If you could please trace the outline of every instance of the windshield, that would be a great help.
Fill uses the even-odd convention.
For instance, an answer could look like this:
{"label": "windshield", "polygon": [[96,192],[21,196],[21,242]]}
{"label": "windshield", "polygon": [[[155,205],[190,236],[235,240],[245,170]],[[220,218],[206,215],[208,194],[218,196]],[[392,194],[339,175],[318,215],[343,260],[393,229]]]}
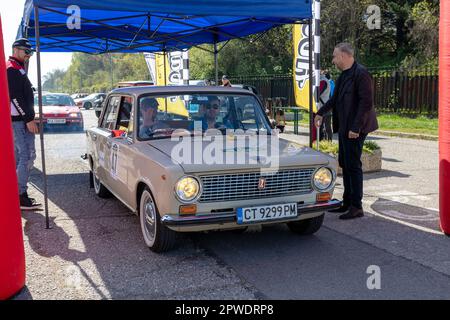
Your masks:
{"label": "windshield", "polygon": [[[68,95],[55,95],[47,94],[42,96],[42,105],[45,106],[75,106],[75,104],[72,98]],[[34,103],[37,107],[38,103],[38,98],[37,94],[34,98]]]}
{"label": "windshield", "polygon": [[262,108],[257,99],[250,95],[241,95],[199,94],[191,94],[187,95],[167,96],[141,96],[138,105],[138,139],[143,140],[166,137],[170,137],[173,131],[177,129],[183,129],[192,134],[195,132],[205,132],[210,129],[216,129],[223,134],[235,130],[252,131],[258,133],[270,134],[271,129],[262,111]]}

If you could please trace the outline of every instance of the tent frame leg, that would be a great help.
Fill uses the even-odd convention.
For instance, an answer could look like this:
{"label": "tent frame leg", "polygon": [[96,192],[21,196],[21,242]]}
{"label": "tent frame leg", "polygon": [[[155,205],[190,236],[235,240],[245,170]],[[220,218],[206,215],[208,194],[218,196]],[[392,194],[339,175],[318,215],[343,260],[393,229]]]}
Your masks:
{"label": "tent frame leg", "polygon": [[218,57],[217,42],[214,42],[214,57],[215,75],[215,85],[217,86],[219,85],[218,80]]}
{"label": "tent frame leg", "polygon": [[35,25],[36,48],[37,64],[37,70],[38,92],[39,118],[39,127],[40,141],[41,153],[42,171],[43,181],[44,203],[46,223],[46,229],[50,229],[49,213],[48,206],[48,197],[47,178],[45,157],[44,144],[43,123],[42,96],[41,72],[40,41],[40,37],[39,14],[39,7],[34,5]]}
{"label": "tent frame leg", "polygon": [[312,130],[314,130],[313,106],[313,61],[312,63],[313,55],[313,50],[312,27],[312,19],[308,19],[308,33],[309,55],[309,125],[309,147],[312,148],[313,146],[313,141]]}

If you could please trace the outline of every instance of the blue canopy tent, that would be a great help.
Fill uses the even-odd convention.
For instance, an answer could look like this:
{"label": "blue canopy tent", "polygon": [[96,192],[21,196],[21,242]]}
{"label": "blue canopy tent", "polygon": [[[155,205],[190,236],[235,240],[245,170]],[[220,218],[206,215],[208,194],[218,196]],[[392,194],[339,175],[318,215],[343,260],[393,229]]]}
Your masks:
{"label": "blue canopy tent", "polygon": [[[249,35],[264,32],[276,26],[284,24],[307,23],[311,26],[312,16],[312,0],[229,0],[221,2],[214,0],[107,0],[103,1],[93,0],[27,0],[17,37],[27,37],[37,49],[37,63],[39,111],[42,115],[42,98],[40,52],[83,52],[93,54],[117,52],[127,53],[134,52],[156,52],[181,50],[207,43],[214,44],[214,50],[217,84],[217,43],[245,37]],[[44,181],[44,191],[47,228],[49,228],[46,173],[45,164],[44,143],[41,118],[41,151]],[[310,54],[309,77],[312,84],[312,31],[309,27],[309,50]],[[312,110],[312,86],[310,86],[310,110]]]}
{"label": "blue canopy tent", "polygon": [[[179,50],[206,43],[216,43],[266,31],[277,25],[294,23],[311,18],[311,0],[274,0],[270,1],[252,0],[233,0],[222,2],[207,0],[196,1],[176,0],[151,0],[147,1],[131,0],[113,0],[103,1],[81,0],[27,0],[21,25],[17,36],[29,37],[36,44],[36,17],[39,13],[40,43],[40,52],[79,52],[94,53],[117,52],[146,52]],[[74,5],[78,6],[81,28],[68,29],[67,23],[71,16]]]}

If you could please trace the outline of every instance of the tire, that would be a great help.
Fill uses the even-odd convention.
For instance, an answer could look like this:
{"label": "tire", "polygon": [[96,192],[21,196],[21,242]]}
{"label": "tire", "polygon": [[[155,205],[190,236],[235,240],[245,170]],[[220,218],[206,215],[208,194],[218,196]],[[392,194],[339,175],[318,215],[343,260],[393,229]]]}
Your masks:
{"label": "tire", "polygon": [[323,223],[324,218],[324,214],[314,218],[303,220],[291,222],[287,223],[288,226],[290,230],[291,231],[297,234],[302,235],[311,235],[317,232],[321,227]]}
{"label": "tire", "polygon": [[94,190],[97,196],[101,198],[110,198],[112,194],[110,192],[100,181],[100,180],[93,172],[92,177],[93,175],[93,180]]}
{"label": "tire", "polygon": [[148,187],[146,187],[141,194],[139,201],[139,214],[141,229],[145,243],[153,252],[160,253],[168,251],[174,247],[177,241],[177,233],[169,229],[163,225],[160,220],[160,216],[152,195]]}
{"label": "tire", "polygon": [[95,111],[95,114],[97,118],[99,118],[101,114],[101,111]]}
{"label": "tire", "polygon": [[84,105],[84,109],[87,110],[91,109],[92,108],[92,104],[90,102],[86,102]]}

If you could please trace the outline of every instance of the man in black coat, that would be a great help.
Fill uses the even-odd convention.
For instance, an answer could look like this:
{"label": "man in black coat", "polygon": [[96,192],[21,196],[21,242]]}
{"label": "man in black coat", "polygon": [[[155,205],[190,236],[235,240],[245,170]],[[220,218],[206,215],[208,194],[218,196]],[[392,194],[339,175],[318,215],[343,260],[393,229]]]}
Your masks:
{"label": "man in black coat", "polygon": [[344,220],[362,217],[364,213],[362,208],[363,186],[363,178],[361,158],[363,145],[368,133],[378,130],[378,125],[373,103],[372,78],[366,69],[354,60],[354,51],[351,45],[347,43],[341,43],[336,46],[333,53],[333,62],[342,73],[337,80],[335,91],[332,98],[318,111],[314,121],[316,126],[320,126],[324,115],[333,109],[333,132],[339,132],[339,164],[342,168],[344,185],[343,206],[330,212],[344,213],[339,218]]}

